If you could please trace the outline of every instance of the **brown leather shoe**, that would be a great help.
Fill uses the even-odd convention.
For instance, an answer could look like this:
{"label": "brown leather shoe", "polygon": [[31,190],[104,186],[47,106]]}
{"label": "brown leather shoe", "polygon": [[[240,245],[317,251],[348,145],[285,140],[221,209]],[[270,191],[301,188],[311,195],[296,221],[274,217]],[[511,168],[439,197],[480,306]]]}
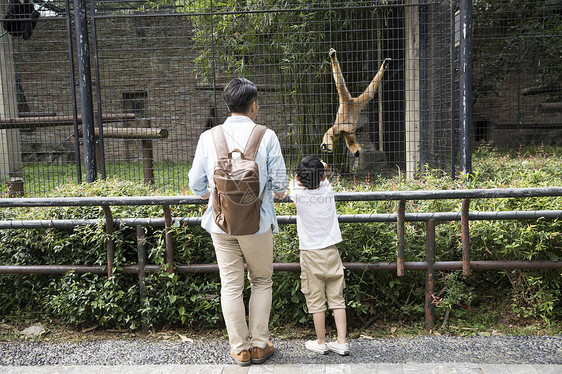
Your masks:
{"label": "brown leather shoe", "polygon": [[231,350],[231,355],[239,366],[249,366],[251,363],[251,355],[249,350],[244,350],[237,354],[236,354],[234,350]]}
{"label": "brown leather shoe", "polygon": [[273,346],[271,342],[268,342],[266,346],[267,347],[261,348],[253,347],[251,350],[251,362],[256,364],[260,364],[267,360],[267,359],[273,355],[274,351],[274,350]]}

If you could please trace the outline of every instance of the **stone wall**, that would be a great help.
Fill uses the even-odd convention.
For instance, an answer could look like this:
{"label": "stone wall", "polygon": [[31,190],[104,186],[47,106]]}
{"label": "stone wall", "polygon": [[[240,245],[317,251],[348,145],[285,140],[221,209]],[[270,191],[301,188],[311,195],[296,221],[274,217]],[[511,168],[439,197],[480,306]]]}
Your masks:
{"label": "stone wall", "polygon": [[530,95],[524,95],[525,90],[537,86],[535,77],[528,73],[523,73],[520,79],[514,74],[497,86],[497,92],[490,94],[475,101],[473,111],[475,141],[487,141],[500,148],[518,148],[520,144],[527,145],[539,145],[562,146],[562,113],[545,111],[541,105],[550,100],[549,93]]}
{"label": "stone wall", "polygon": [[[151,119],[152,127],[168,129],[168,138],[153,141],[155,161],[189,162],[193,156],[197,140],[206,127],[216,99],[218,123],[222,122],[227,116],[227,111],[221,97],[222,88],[230,77],[220,77],[220,70],[215,82],[217,89],[208,84],[204,84],[196,69],[194,61],[198,55],[192,44],[192,31],[187,16],[137,17],[102,18],[96,21],[102,111],[105,115],[133,111],[137,116]],[[27,103],[26,109],[37,114],[73,115],[66,20],[56,19],[41,19],[35,32],[29,40],[15,39],[16,62],[24,95]],[[22,132],[26,161],[54,159],[52,155],[63,152],[66,156],[57,160],[72,158],[74,153],[73,125],[54,127],[36,127]],[[140,142],[120,139],[104,139],[106,162],[134,160],[139,157]],[[260,120],[277,131],[282,131],[282,121],[274,114],[277,100],[276,95],[267,92],[260,94]],[[135,127],[135,123],[117,123],[105,123],[104,126],[124,126]],[[94,112],[98,111],[97,94],[94,86]],[[80,92],[77,84],[77,107],[80,112]],[[94,61],[92,57],[92,81],[96,81]],[[90,35],[90,52],[93,58],[94,52]],[[75,75],[78,83],[77,65],[75,60]],[[75,35],[72,40],[75,45]]]}

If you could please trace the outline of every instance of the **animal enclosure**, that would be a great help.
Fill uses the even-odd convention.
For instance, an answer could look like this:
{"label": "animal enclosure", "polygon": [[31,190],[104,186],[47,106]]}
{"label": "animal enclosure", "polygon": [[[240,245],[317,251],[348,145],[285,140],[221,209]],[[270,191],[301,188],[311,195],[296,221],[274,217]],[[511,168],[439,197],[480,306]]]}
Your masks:
{"label": "animal enclosure", "polygon": [[[187,186],[187,174],[199,135],[229,116],[220,94],[228,80],[241,75],[258,84],[260,109],[257,121],[273,129],[278,135],[288,168],[292,172],[303,155],[312,154],[325,159],[334,175],[357,178],[402,173],[410,178],[430,168],[454,174],[458,159],[458,16],[458,4],[448,1],[273,1],[217,1],[213,0],[173,1],[39,1],[34,4],[39,18],[19,17],[36,23],[27,38],[9,31],[7,14],[8,0],[2,0],[4,18],[0,48],[1,70],[0,171],[3,183],[21,183],[26,194],[40,195],[67,181],[82,181],[89,165],[95,164],[96,178],[121,178],[146,181],[179,193]],[[518,15],[503,1],[504,8],[492,1],[497,11],[480,18],[480,1],[474,7],[474,79],[477,96],[474,108],[473,141],[502,143],[502,136],[509,138],[509,146],[537,142],[535,132],[553,131],[545,138],[554,140],[560,133],[561,115],[555,104],[548,106],[549,118],[536,116],[529,123],[527,115],[537,112],[537,105],[560,102],[560,68],[552,53],[544,49],[540,67],[551,66],[548,77],[533,63],[539,56],[517,58],[517,25],[533,16],[547,29],[552,16],[560,21],[560,9],[543,9],[549,1],[528,2]],[[359,112],[352,132],[361,152],[350,151],[346,145],[348,131],[335,138],[328,153],[322,146],[324,134],[333,126],[340,105],[329,52],[332,48],[336,51],[344,80],[352,98],[360,95],[374,78],[385,59],[390,59],[375,93]],[[501,48],[503,61],[513,52],[513,62],[491,71],[486,58],[494,60],[496,48]],[[546,45],[560,43],[560,36],[554,31],[542,35],[537,32],[533,37]],[[82,3],[86,15],[85,34],[79,34],[76,3]],[[552,89],[527,95],[524,90],[545,86],[544,79]],[[501,28],[502,11],[508,11],[511,26]],[[90,122],[95,128],[89,141],[82,129]],[[519,133],[519,138],[501,132],[507,128]],[[513,91],[508,101],[501,92],[507,88]],[[87,161],[89,148],[95,148],[95,157]],[[487,27],[499,34],[490,39]],[[508,43],[498,45],[499,35]],[[91,115],[81,112],[90,105]],[[514,85],[513,77],[519,77],[519,85]],[[85,47],[89,55],[81,59]]]}

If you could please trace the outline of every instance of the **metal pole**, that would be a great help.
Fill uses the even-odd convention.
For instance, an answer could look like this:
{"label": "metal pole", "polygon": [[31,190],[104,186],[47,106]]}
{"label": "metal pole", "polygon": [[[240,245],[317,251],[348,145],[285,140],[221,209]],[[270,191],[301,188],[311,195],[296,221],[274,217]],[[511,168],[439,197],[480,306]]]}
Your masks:
{"label": "metal pole", "polygon": [[114,266],[114,262],[115,244],[113,238],[113,234],[115,226],[111,210],[109,206],[104,205],[102,207],[104,211],[106,223],[107,245],[107,274],[110,279],[113,274]]}
{"label": "metal pole", "polygon": [[[138,266],[139,290],[140,301],[143,305],[143,307],[147,307],[148,303],[146,300],[146,293],[145,280],[147,260],[146,248],[145,227],[138,225],[136,228],[137,240],[138,262]],[[143,317],[141,322],[143,330],[149,329],[145,319]]]}
{"label": "metal pole", "polygon": [[96,85],[97,113],[97,125],[99,129],[99,135],[98,139],[99,145],[100,167],[101,167],[102,179],[105,180],[106,178],[105,157],[105,153],[103,131],[103,122],[101,96],[101,81],[99,72],[99,68],[97,44],[97,36],[95,18],[95,7],[94,0],[90,0],[90,3],[92,15],[91,19],[93,40],[92,47],[93,45],[94,58]]}
{"label": "metal pole", "polygon": [[146,271],[145,271],[147,263],[146,247],[145,245],[146,241],[144,227],[139,225],[136,228],[137,240],[138,262],[139,286],[140,299],[144,299],[146,295],[145,291],[145,287],[144,278]]}
{"label": "metal pole", "polygon": [[419,14],[419,104],[420,116],[419,120],[420,136],[419,140],[420,150],[420,170],[423,171],[428,161],[429,149],[429,140],[428,107],[428,63],[427,59],[428,55],[428,11],[426,3],[426,0],[420,1]]}
{"label": "metal pole", "polygon": [[470,245],[469,222],[469,211],[470,199],[462,199],[461,218],[461,226],[462,248],[463,274],[464,276],[469,276],[471,271],[470,268]]}
{"label": "metal pole", "polygon": [[406,200],[400,200],[399,203],[397,219],[397,234],[398,238],[397,255],[397,276],[405,276],[404,263],[404,236],[405,208]]}
{"label": "metal pole", "polygon": [[77,182],[82,184],[82,178],[80,145],[77,110],[76,93],[76,81],[74,71],[74,65],[73,48],[71,26],[71,21],[70,4],[69,0],[66,0],[67,35],[68,40],[69,62],[69,66],[71,85],[71,89],[73,109],[74,141],[75,139],[75,152],[77,175]]}
{"label": "metal pole", "polygon": [[455,77],[456,73],[455,66],[455,42],[456,44],[455,35],[455,0],[451,0],[451,26],[450,41],[451,45],[450,54],[450,67],[451,71],[450,86],[450,103],[451,107],[450,111],[451,135],[451,178],[454,180],[456,177],[456,141],[455,110]]}
{"label": "metal pole", "polygon": [[[0,229],[46,229],[50,228],[65,229],[71,229],[77,226],[96,225],[103,221],[99,219],[63,219],[61,220],[0,220]],[[485,220],[531,220],[546,219],[551,220],[562,219],[562,210],[554,210],[552,211],[537,211],[469,212],[468,219],[472,221]],[[462,221],[462,212],[440,212],[436,213],[405,213],[404,222],[426,222],[432,219],[436,221]],[[339,223],[380,222],[396,222],[399,218],[397,214],[387,213],[389,214],[362,214],[338,215]],[[114,219],[114,227],[135,227],[139,225],[149,227],[165,227],[165,218],[140,218],[120,218]],[[201,224],[202,217],[175,217],[172,222],[182,225],[197,226]],[[278,224],[296,224],[296,216],[277,216]]]}
{"label": "metal pole", "polygon": [[77,42],[78,68],[80,91],[82,119],[82,126],[84,146],[84,161],[86,173],[86,181],[90,183],[95,181],[97,177],[93,112],[92,89],[92,84],[90,66],[90,58],[87,21],[87,9],[85,0],[74,0],[75,25]]}
{"label": "metal pole", "polygon": [[460,166],[461,172],[468,174],[472,174],[472,147],[471,140],[472,118],[472,0],[460,0],[460,53],[459,58],[460,64],[459,89],[459,98],[460,96],[459,108],[460,130],[459,128],[460,146]]}
{"label": "metal pole", "polygon": [[165,235],[166,257],[166,262],[168,266],[168,271],[170,274],[174,272],[174,254],[173,239],[171,231],[172,224],[172,220],[171,211],[169,205],[163,205],[164,218],[165,224]]}
{"label": "metal pole", "polygon": [[[64,274],[71,271],[81,274],[91,273],[98,274],[106,274],[106,269],[100,265],[0,265],[0,274]],[[562,261],[535,260],[533,261],[471,261],[472,270],[486,271],[493,270],[562,270]],[[358,272],[373,271],[396,271],[396,263],[382,262],[371,263],[343,262],[344,268],[350,271]],[[176,265],[177,273],[219,273],[218,264],[192,264],[190,265]],[[443,262],[434,262],[433,271],[445,271],[462,270],[462,261],[445,261]],[[273,263],[273,272],[300,272],[300,263]],[[115,273],[126,274],[139,274],[139,264],[131,264],[129,265],[121,265],[115,269]],[[405,262],[405,269],[411,271],[427,271],[428,266],[426,262]],[[158,265],[145,265],[145,273],[151,273],[163,271],[165,267]]]}
{"label": "metal pole", "polygon": [[[418,200],[460,199],[465,198],[472,199],[495,198],[522,198],[556,196],[562,196],[562,187],[542,187],[538,188],[479,189],[461,190],[423,190],[401,191],[353,192],[335,192],[335,202],[348,201]],[[195,204],[207,204],[207,201],[192,195],[181,195],[177,196],[130,196],[108,197],[71,197],[39,198],[0,198],[0,208],[26,207],[67,206],[90,206],[113,205],[131,206],[146,205],[172,205]],[[289,203],[293,200],[288,199],[277,202]]]}
{"label": "metal pole", "polygon": [[434,265],[435,263],[435,223],[434,219],[427,222],[426,245],[426,264],[427,262],[426,277],[425,302],[425,326],[426,330],[432,330],[435,326],[435,307],[434,303],[435,273]]}

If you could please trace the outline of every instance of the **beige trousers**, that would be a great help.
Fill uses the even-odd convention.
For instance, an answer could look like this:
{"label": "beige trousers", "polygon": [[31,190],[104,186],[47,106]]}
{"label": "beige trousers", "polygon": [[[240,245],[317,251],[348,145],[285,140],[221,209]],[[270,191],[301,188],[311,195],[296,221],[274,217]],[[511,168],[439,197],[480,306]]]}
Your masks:
{"label": "beige trousers", "polygon": [[334,245],[323,249],[313,250],[300,250],[301,279],[301,290],[305,296],[309,313],[317,313],[326,311],[326,302],[327,300],[329,309],[345,309],[346,307],[343,291],[345,285],[343,265],[337,247]]}
{"label": "beige trousers", "polygon": [[[237,353],[252,347],[265,348],[269,339],[269,321],[272,299],[273,249],[273,238],[272,231],[270,230],[264,234],[239,236],[211,233],[212,238],[215,249],[221,280],[221,305],[231,348]],[[247,266],[249,279],[251,286],[251,294],[249,302],[249,315],[248,324],[246,320],[246,311],[243,298],[244,282],[244,259]]]}

